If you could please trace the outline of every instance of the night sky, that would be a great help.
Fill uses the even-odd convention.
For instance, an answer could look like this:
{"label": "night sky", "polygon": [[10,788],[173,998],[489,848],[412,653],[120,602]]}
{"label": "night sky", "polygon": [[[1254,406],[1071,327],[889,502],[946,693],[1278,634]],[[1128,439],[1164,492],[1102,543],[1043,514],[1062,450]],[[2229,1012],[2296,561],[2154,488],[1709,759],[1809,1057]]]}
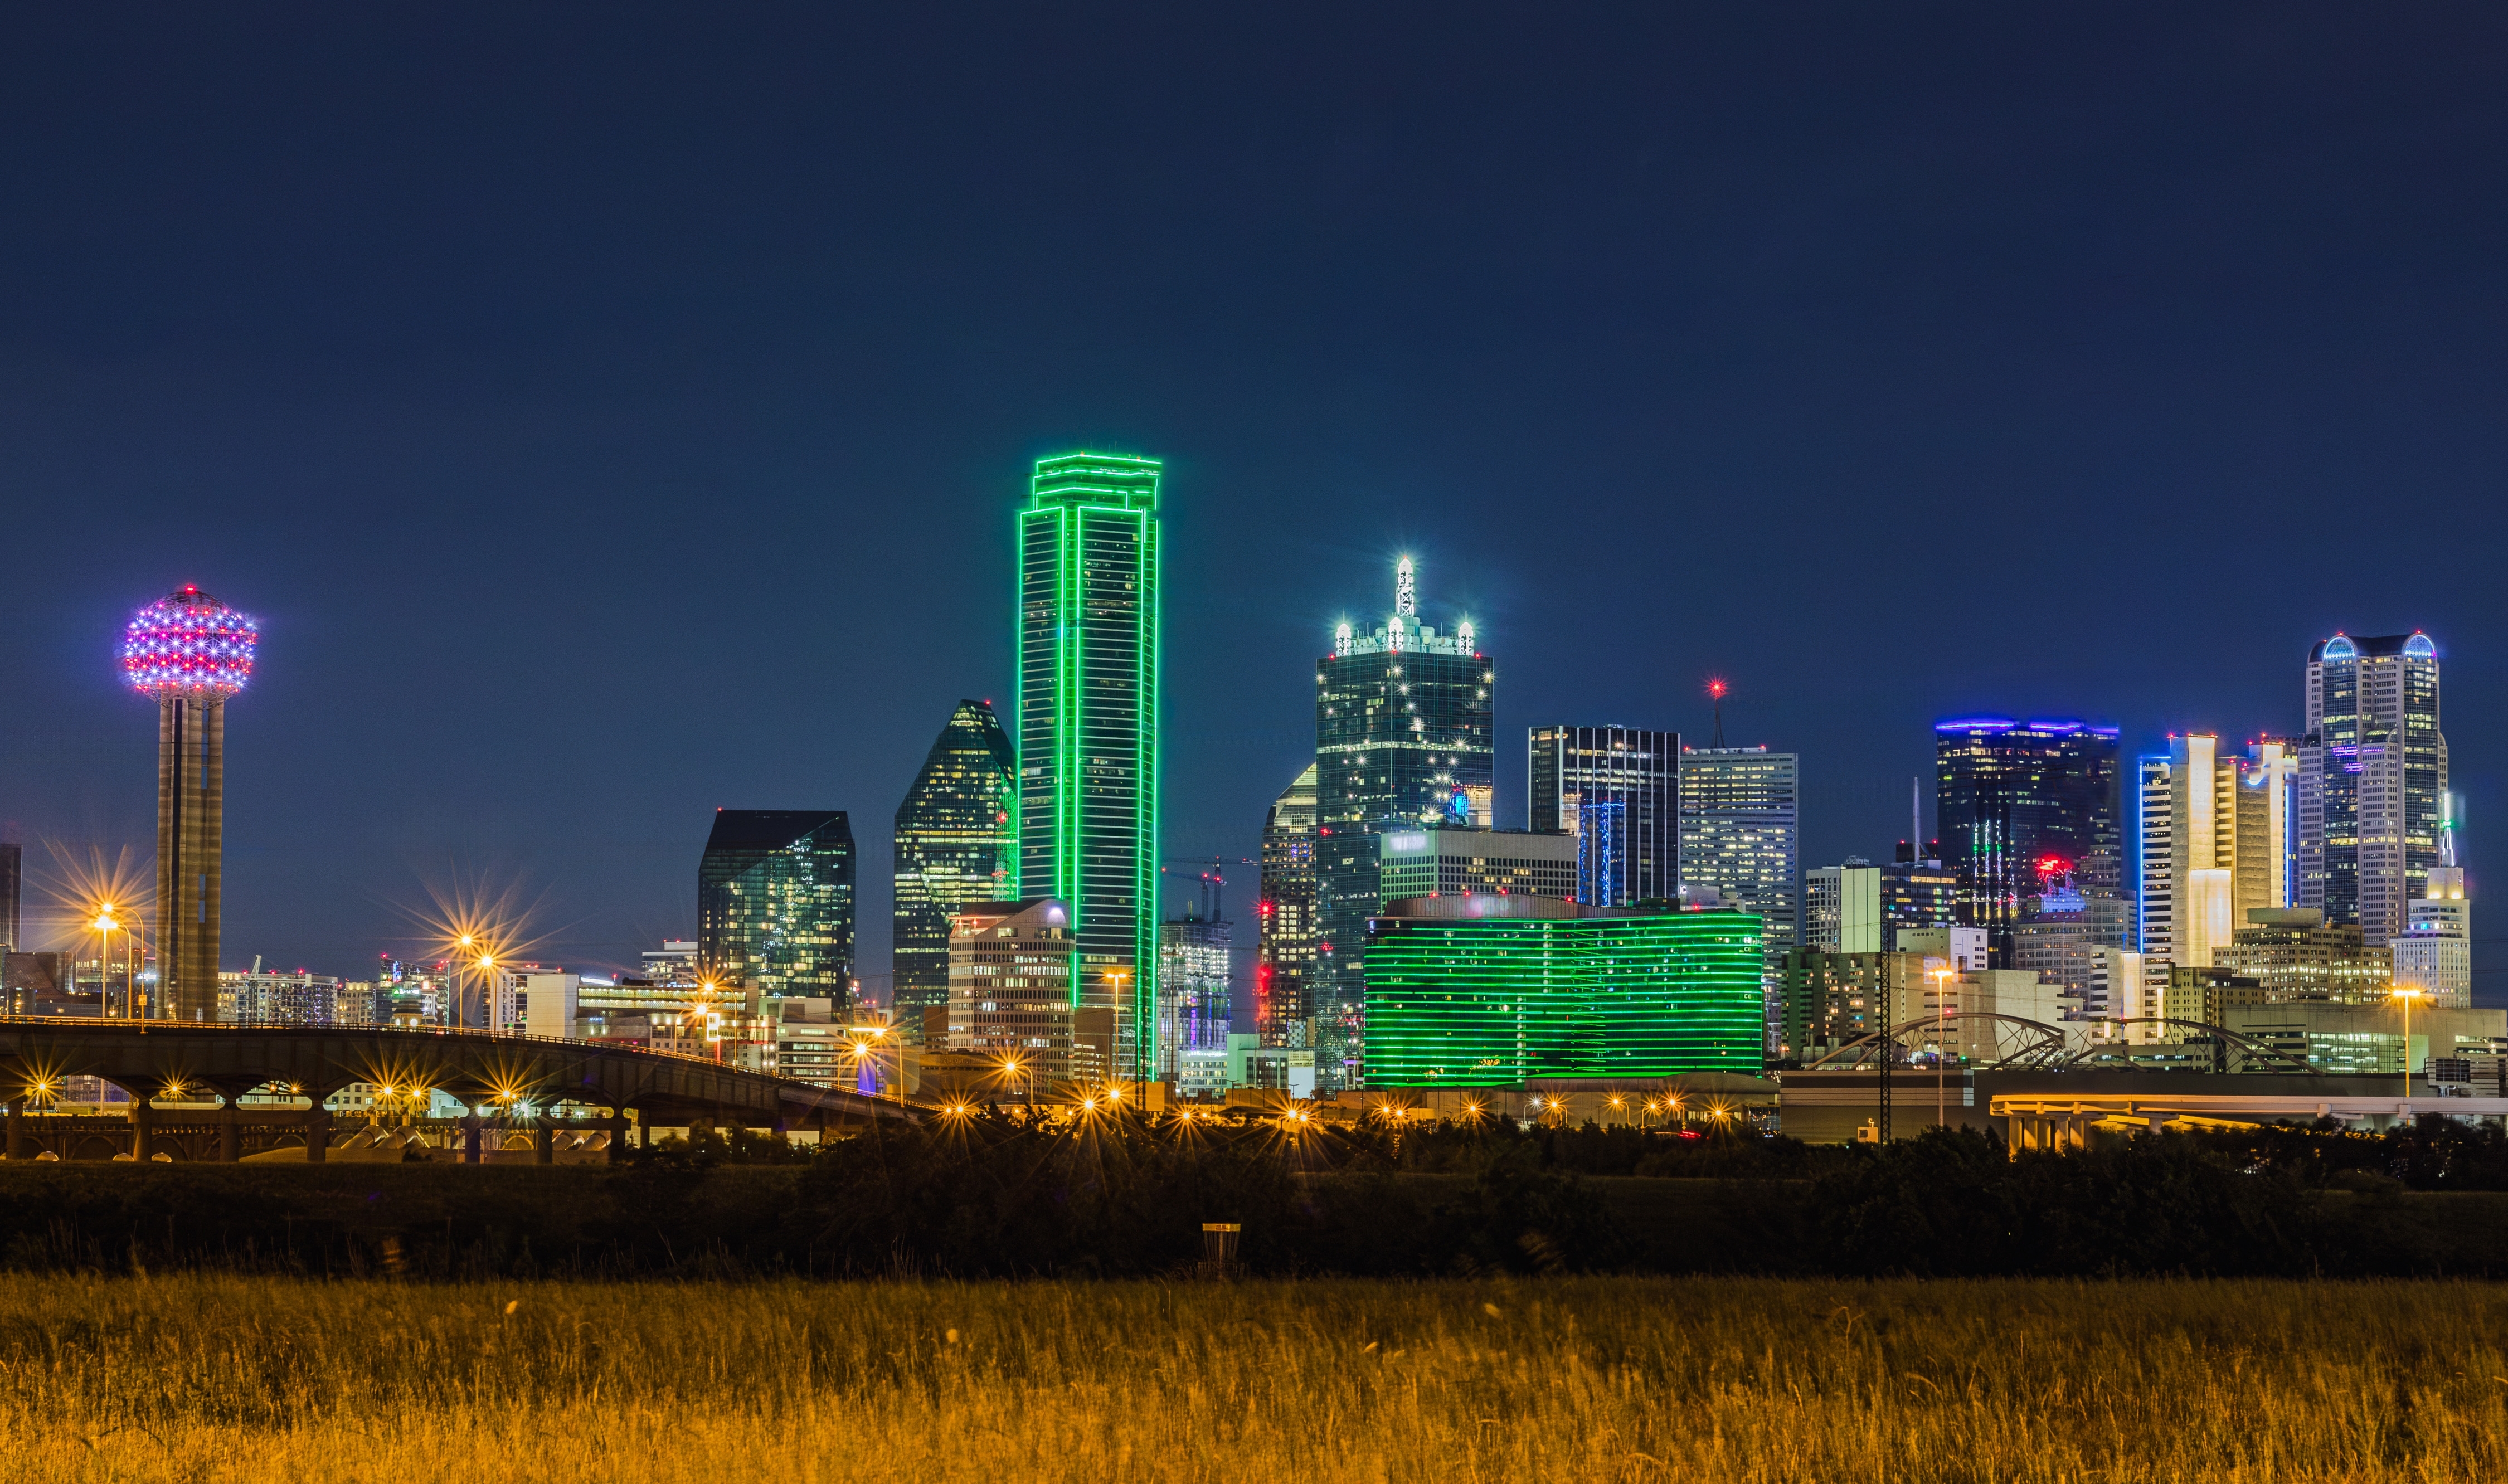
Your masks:
{"label": "night sky", "polygon": [[[889,818],[955,701],[1010,692],[1012,514],[1035,456],[1088,445],[1166,460],[1166,856],[1253,855],[1266,805],[1312,755],[1312,665],[1336,617],[1383,611],[1397,551],[1416,553],[1430,621],[1470,613],[1499,664],[1499,822],[1522,824],[1525,726],[1559,722],[1707,728],[1706,678],[1729,679],[1728,734],[1804,754],[1806,867],[1891,851],[1939,717],[1981,710],[2110,720],[2145,749],[2168,730],[2296,731],[2306,647],[2327,634],[2429,630],[2445,656],[2445,722],[2477,888],[2503,797],[2499,471],[2508,447],[2508,15],[2492,5],[1735,5],[1014,8],[540,5],[16,6],[0,22],[0,531],[12,641],[0,649],[0,815],[30,852],[153,849],[154,712],[118,686],[113,644],[130,609],[191,580],[263,619],[263,675],[231,708],[225,957],[352,974],[411,943],[404,909],[460,873],[517,883],[541,906],[542,956],[591,969],[693,928],[695,862],[716,806],[848,809],[864,850],[863,968],[886,968]],[[2483,1001],[2508,1000],[2508,948],[2484,946]]]}

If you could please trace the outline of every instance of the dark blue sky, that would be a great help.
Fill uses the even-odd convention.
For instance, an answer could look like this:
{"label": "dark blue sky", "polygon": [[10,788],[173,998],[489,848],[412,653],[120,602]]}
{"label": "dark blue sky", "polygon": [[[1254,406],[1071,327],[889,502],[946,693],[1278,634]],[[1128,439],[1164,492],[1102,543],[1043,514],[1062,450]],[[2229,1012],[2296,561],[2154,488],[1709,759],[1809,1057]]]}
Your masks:
{"label": "dark blue sky", "polygon": [[1252,854],[1265,805],[1311,751],[1311,663],[1337,614],[1383,606],[1394,551],[1416,551],[1430,610],[1469,609],[1499,662],[1501,820],[1521,818],[1523,727],[1564,720],[1705,728],[1704,677],[1729,677],[1728,732],[1805,754],[1807,865],[1891,847],[1937,716],[1979,709],[2094,716],[2146,742],[2170,727],[2292,730],[2312,639],[2426,627],[2446,654],[2446,721],[2474,869],[2503,798],[2499,469],[2508,447],[2508,17],[2492,6],[1852,4],[1459,9],[454,6],[15,7],[0,31],[0,533],[13,641],[0,655],[0,812],[26,840],[149,848],[155,738],[148,705],[117,689],[111,643],[129,609],[188,579],[263,617],[265,676],[232,710],[226,953],[353,972],[404,931],[392,906],[462,868],[545,889],[551,956],[597,965],[693,925],[693,866],[715,806],[847,808],[866,846],[866,966],[885,964],[886,822],[954,701],[1008,691],[1011,511],[1033,457],[1087,442],[1167,459],[1167,854]]}

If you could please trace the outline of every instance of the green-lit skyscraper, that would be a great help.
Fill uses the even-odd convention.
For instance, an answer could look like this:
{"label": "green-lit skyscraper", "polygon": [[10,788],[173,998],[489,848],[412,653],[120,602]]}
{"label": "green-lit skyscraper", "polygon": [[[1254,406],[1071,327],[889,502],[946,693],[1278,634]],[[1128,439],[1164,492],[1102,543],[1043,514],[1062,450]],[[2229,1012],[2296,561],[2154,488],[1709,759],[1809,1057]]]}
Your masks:
{"label": "green-lit skyscraper", "polygon": [[910,1041],[919,1037],[923,1010],[947,1007],[950,918],[966,904],[1018,899],[1016,755],[988,701],[962,700],[928,754],[922,769],[896,814],[894,835],[893,984],[897,1021]]}
{"label": "green-lit skyscraper", "polygon": [[699,970],[719,982],[780,995],[833,998],[840,1012],[850,1009],[854,944],[855,872],[854,844],[847,816],[839,810],[719,810],[699,867]]}
{"label": "green-lit skyscraper", "polygon": [[1155,1068],[1159,779],[1157,732],[1160,668],[1159,461],[1079,452],[1037,461],[1029,503],[1018,512],[1019,608],[1017,618],[1020,891],[1068,903],[1075,914],[1071,991],[1075,1006],[1110,1006],[1120,1011],[1117,1060],[1128,1075],[1147,1080]]}
{"label": "green-lit skyscraper", "polygon": [[1306,994],[1319,1094],[1364,1086],[1366,923],[1381,906],[1379,837],[1385,828],[1432,823],[1491,827],[1493,820],[1494,659],[1482,652],[1468,618],[1444,634],[1419,618],[1414,564],[1406,555],[1397,564],[1393,611],[1372,632],[1340,623],[1331,655],[1318,660],[1316,678],[1316,947]]}

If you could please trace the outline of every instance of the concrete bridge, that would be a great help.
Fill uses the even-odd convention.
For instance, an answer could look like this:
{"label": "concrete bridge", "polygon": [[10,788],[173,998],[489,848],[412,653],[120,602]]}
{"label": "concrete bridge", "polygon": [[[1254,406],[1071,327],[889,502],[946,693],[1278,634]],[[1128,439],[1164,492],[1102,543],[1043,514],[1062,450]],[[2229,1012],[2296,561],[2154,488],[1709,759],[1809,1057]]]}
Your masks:
{"label": "concrete bridge", "polygon": [[[734,1068],[710,1059],[612,1046],[473,1031],[346,1026],[260,1026],[73,1018],[0,1017],[0,1092],[8,1110],[0,1156],[33,1159],[40,1143],[64,1159],[91,1148],[103,1127],[121,1124],[131,1157],[240,1160],[250,1146],[277,1148],[302,1143],[307,1161],[322,1161],[335,1121],[322,1102],[353,1082],[401,1091],[440,1090],[475,1107],[569,1104],[604,1111],[602,1120],[566,1123],[607,1130],[609,1159],[626,1157],[631,1108],[645,1129],[697,1121],[781,1132],[805,1127],[821,1130],[875,1118],[919,1119],[921,1111],[894,1102]],[[132,1098],[128,1119],[60,1118],[35,1113],[69,1075],[96,1076]],[[501,1118],[474,1115],[462,1120],[464,1160],[473,1163]],[[304,1107],[240,1106],[240,1097],[265,1090],[304,1101]],[[543,1163],[551,1158],[553,1124],[543,1119],[530,1125]]]}

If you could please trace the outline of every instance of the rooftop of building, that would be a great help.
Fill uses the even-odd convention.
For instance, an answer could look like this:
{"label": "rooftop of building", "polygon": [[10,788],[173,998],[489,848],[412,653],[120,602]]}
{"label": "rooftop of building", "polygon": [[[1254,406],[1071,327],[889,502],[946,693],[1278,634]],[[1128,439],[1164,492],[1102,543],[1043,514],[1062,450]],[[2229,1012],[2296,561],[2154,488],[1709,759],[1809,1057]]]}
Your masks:
{"label": "rooftop of building", "polygon": [[2339,661],[2346,659],[2391,657],[2403,655],[2419,658],[2436,658],[2435,644],[2420,630],[2407,634],[2377,636],[2350,636],[2339,633],[2311,647],[2308,657],[2310,662]]}
{"label": "rooftop of building", "polygon": [[2121,735],[2119,726],[2072,719],[2040,718],[2023,721],[2008,717],[1986,715],[1950,719],[1936,723],[1936,729],[1938,734],[2015,734],[2034,737],[2064,737],[2080,734],[2115,739]]}
{"label": "rooftop of building", "polygon": [[851,836],[846,814],[840,810],[756,810],[719,808],[706,846],[707,851],[775,850],[788,848],[806,836],[833,828],[833,835],[850,842]]}

